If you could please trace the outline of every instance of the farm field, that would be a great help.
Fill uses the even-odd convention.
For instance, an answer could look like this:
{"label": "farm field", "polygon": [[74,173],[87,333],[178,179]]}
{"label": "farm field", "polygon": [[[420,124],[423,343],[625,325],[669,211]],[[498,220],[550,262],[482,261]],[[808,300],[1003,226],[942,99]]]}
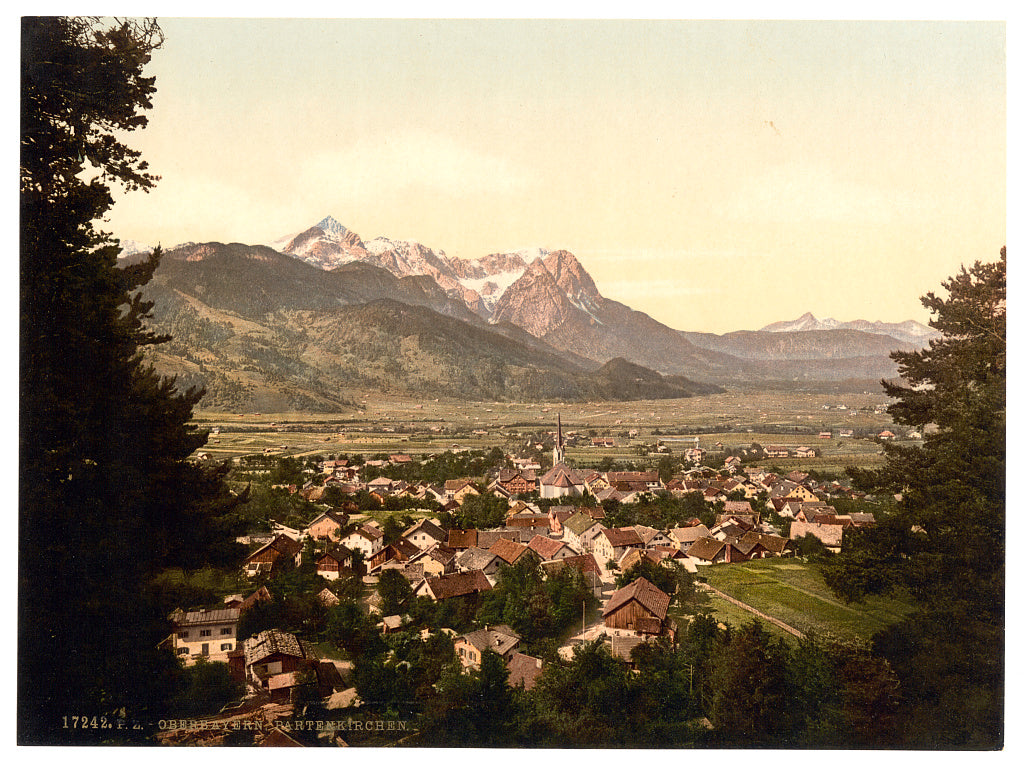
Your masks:
{"label": "farm field", "polygon": [[[766,614],[776,618],[804,633],[847,641],[869,641],[873,634],[904,617],[913,610],[914,604],[908,600],[872,597],[861,604],[846,604],[831,594],[816,567],[800,559],[760,559],[740,564],[723,564],[698,568],[698,574],[706,579],[708,584]],[[711,604],[720,620],[736,623],[736,616],[746,615],[741,624],[754,616],[727,602],[715,598]],[[767,628],[791,639],[790,635],[768,623],[764,623]],[[723,603],[728,608],[720,615],[717,610]]]}
{"label": "farm field", "polygon": [[[594,465],[604,457],[656,465],[661,455],[654,452],[659,441],[676,455],[693,444],[694,436],[705,449],[725,451],[755,443],[818,448],[821,457],[771,460],[783,468],[839,470],[851,464],[869,466],[881,463],[878,445],[867,437],[891,426],[889,415],[873,413],[884,397],[872,392],[857,395],[774,391],[732,391],[721,394],[674,400],[596,403],[526,403],[417,401],[366,393],[359,401],[359,407],[346,414],[238,414],[198,411],[195,422],[214,431],[203,451],[216,460],[257,453],[287,456],[395,453],[422,454],[497,446],[514,449],[522,444],[522,436],[551,431],[559,414],[566,434],[578,433],[580,437],[567,453],[578,466]],[[818,438],[818,430],[854,429],[858,438]],[[590,437],[612,437],[615,445],[607,447],[590,445]]]}

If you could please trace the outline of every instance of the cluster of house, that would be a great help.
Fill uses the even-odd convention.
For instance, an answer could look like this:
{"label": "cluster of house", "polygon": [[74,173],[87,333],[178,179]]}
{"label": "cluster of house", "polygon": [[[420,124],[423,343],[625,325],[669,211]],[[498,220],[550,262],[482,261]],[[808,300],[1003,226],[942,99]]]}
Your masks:
{"label": "cluster of house", "polygon": [[[857,493],[836,483],[818,483],[801,471],[782,476],[757,468],[743,469],[741,460],[730,456],[720,471],[697,466],[664,485],[655,471],[599,472],[567,466],[559,427],[552,470],[539,476],[532,467],[501,469],[484,489],[463,478],[436,488],[379,478],[366,484],[382,495],[430,493],[449,508],[459,507],[468,495],[489,492],[509,499],[504,524],[491,529],[446,529],[437,517],[418,520],[390,543],[371,519],[353,520],[354,508],[325,510],[300,531],[281,528],[247,556],[242,568],[250,578],[301,563],[307,539],[316,541],[316,572],[330,582],[358,573],[373,584],[384,570],[397,570],[409,580],[415,594],[439,602],[493,590],[501,567],[530,559],[550,576],[566,568],[578,568],[594,595],[603,599],[601,626],[614,653],[628,660],[631,649],[648,638],[675,634],[675,627],[667,613],[670,597],[642,577],[608,595],[614,576],[642,562],[679,564],[694,572],[697,566],[792,555],[797,538],[812,535],[833,551],[841,549],[844,530],[875,524],[871,513],[840,514],[828,502],[835,497],[856,497]],[[237,644],[238,618],[257,602],[271,598],[265,586],[248,596],[228,596],[222,608],[176,611],[171,617],[174,631],[165,642],[187,664],[202,659],[227,662],[234,676],[275,703],[289,701],[297,686],[311,687],[340,706],[351,703],[355,691],[346,687],[333,663],[318,660],[308,645],[291,634],[271,629]],[[651,494],[683,496],[696,493],[720,506],[712,527],[693,517],[665,530],[645,526],[605,527],[602,502],[612,499],[627,502]],[[530,688],[542,669],[542,661],[520,652],[518,636],[507,626],[494,626],[455,637],[456,654],[466,668],[478,666],[485,649],[498,653],[509,667],[511,683]],[[751,507],[750,500],[765,493],[778,516],[791,520],[785,537]],[[358,482],[357,471],[341,459],[324,467],[330,479]],[[535,492],[545,499],[564,498],[543,512],[538,506],[515,497]],[[402,628],[407,617],[380,617],[380,628],[386,633]],[[325,605],[337,604],[338,598],[327,587],[318,596]],[[596,500],[590,504],[571,503],[586,492]],[[380,605],[375,595],[370,606]]]}

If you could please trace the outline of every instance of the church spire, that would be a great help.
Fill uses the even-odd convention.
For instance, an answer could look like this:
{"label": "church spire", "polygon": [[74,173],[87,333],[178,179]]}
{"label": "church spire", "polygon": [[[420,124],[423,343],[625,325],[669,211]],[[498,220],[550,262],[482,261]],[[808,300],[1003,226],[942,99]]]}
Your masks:
{"label": "church spire", "polygon": [[560,415],[560,411],[557,416],[557,430],[555,440],[555,444],[553,452],[553,464],[556,465],[564,461],[564,447]]}

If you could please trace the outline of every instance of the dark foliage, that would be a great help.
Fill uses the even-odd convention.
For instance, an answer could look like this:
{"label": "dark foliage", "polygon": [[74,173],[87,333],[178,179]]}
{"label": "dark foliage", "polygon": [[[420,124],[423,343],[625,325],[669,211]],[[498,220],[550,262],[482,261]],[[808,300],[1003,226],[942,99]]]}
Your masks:
{"label": "dark foliage", "polygon": [[903,682],[904,706],[900,714],[903,744],[922,748],[945,747],[996,748],[1002,744],[1005,560],[1006,258],[1005,247],[998,262],[966,268],[943,284],[948,298],[929,293],[921,300],[935,315],[930,324],[944,335],[922,351],[893,353],[905,383],[882,382],[888,394],[898,400],[889,410],[897,423],[915,427],[930,426],[921,446],[886,445],[887,464],[877,472],[849,471],[855,482],[864,488],[901,494],[901,502],[891,515],[879,515],[879,525],[850,539],[841,556],[822,566],[827,582],[838,595],[854,601],[869,594],[906,588],[922,603],[922,611],[882,634],[876,642]]}
{"label": "dark foliage", "polygon": [[141,73],[163,38],[156,22],[52,17],[22,20],[20,212],[21,299],[18,737],[24,743],[92,742],[124,736],[59,729],[61,714],[123,715],[144,725],[155,723],[174,688],[176,661],[155,647],[170,629],[156,602],[142,598],[143,581],[168,565],[190,568],[227,562],[238,555],[230,545],[238,520],[233,511],[238,500],[228,494],[221,469],[203,469],[185,461],[207,436],[188,422],[201,391],[182,391],[141,362],[140,349],[165,340],[145,328],[151,307],[136,291],[152,277],[161,255],[118,269],[118,243],[93,225],[112,204],[111,185],[145,191],[157,181],[138,153],[121,142],[122,133],[145,126],[155,82]]}

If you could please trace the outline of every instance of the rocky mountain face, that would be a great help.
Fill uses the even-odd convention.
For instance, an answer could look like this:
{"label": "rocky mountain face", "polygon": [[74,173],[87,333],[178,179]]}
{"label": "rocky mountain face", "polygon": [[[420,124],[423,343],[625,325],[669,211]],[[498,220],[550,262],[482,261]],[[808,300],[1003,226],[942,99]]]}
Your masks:
{"label": "rocky mountain face", "polygon": [[[181,375],[183,384],[200,384],[208,389],[207,407],[337,409],[347,388],[363,387],[470,398],[620,399],[678,397],[708,391],[695,380],[717,383],[836,383],[893,378],[898,374],[889,352],[923,346],[920,324],[819,321],[811,315],[763,329],[720,335],[680,332],[603,295],[581,263],[569,251],[526,250],[463,260],[414,242],[379,237],[367,242],[329,216],[314,226],[268,246],[193,242],[168,250],[145,293],[156,302],[154,328],[175,338],[152,354],[162,370]],[[126,263],[142,258],[143,249],[134,245],[122,255]]]}

